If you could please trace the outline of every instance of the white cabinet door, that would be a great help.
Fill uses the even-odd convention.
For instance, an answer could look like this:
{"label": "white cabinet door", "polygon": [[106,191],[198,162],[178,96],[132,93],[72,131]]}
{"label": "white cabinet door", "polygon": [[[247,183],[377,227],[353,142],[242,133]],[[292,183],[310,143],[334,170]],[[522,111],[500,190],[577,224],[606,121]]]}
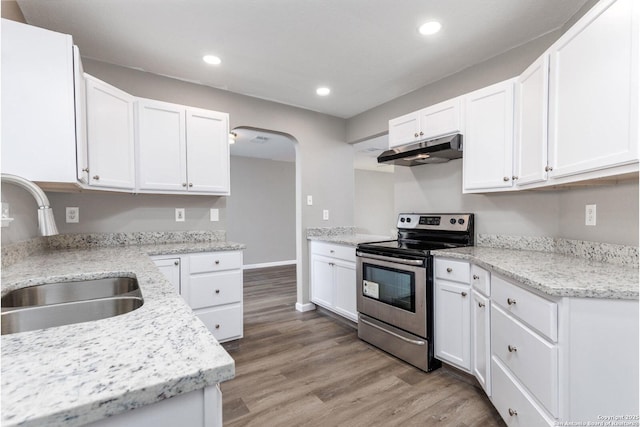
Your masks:
{"label": "white cabinet door", "polygon": [[336,284],[335,287],[336,291],[335,298],[335,310],[352,321],[357,322],[357,311],[356,302],[357,298],[356,273],[355,266],[353,263],[334,261],[334,271]]}
{"label": "white cabinet door", "polygon": [[134,134],[133,111],[134,99],[131,95],[93,77],[85,74],[87,94],[87,131],[89,166],[89,185],[97,187],[104,187],[122,189],[133,189],[135,185],[134,166]]}
{"label": "white cabinet door", "polygon": [[334,278],[333,260],[321,256],[313,255],[311,261],[311,298],[313,302],[331,309],[334,307],[335,283]]}
{"label": "white cabinet door", "polygon": [[514,80],[509,80],[479,90],[466,95],[464,157],[463,155],[464,192],[474,192],[502,190],[512,187],[513,163],[514,86]]}
{"label": "white cabinet door", "polygon": [[519,186],[546,181],[547,175],[545,169],[547,165],[547,153],[548,83],[549,55],[545,54],[525,70],[518,79],[516,85],[516,126],[515,149],[515,183]]}
{"label": "white cabinet door", "polygon": [[471,342],[470,335],[470,304],[471,298],[469,285],[462,284],[441,280],[436,280],[435,293],[435,352],[438,359],[452,364],[470,373]]}
{"label": "white cabinet door", "polygon": [[181,293],[181,265],[180,258],[169,258],[167,259],[154,259],[154,263],[160,271],[175,288],[176,292]]}
{"label": "white cabinet door", "polygon": [[73,50],[74,79],[75,101],[76,140],[76,158],[77,180],[84,184],[88,184],[89,180],[88,155],[88,147],[86,129],[87,125],[86,122],[87,118],[86,113],[86,83],[82,64],[78,47],[74,45]]}
{"label": "white cabinet door", "polygon": [[187,186],[186,151],[185,111],[183,106],[147,99],[136,99],[137,124],[138,188],[142,190],[156,190],[185,191]]}
{"label": "white cabinet door", "polygon": [[189,191],[223,194],[229,194],[230,171],[229,167],[228,120],[228,114],[211,111],[189,108],[186,111],[187,137],[187,167]]}
{"label": "white cabinet door", "polygon": [[419,112],[420,120],[420,133],[422,139],[433,138],[462,131],[461,98],[454,98],[429,107],[425,108]]}
{"label": "white cabinet door", "polygon": [[403,116],[389,120],[389,149],[416,141],[420,138],[420,119],[419,112],[413,112]]}
{"label": "white cabinet door", "polygon": [[472,342],[472,372],[488,396],[491,396],[491,386],[490,363],[491,359],[490,348],[490,303],[488,298],[473,290],[472,293]]}
{"label": "white cabinet door", "polygon": [[2,172],[18,175],[34,181],[45,182],[76,182],[76,150],[73,61],[72,40],[71,36],[8,20],[2,19],[1,30],[1,84],[2,88],[1,107]]}
{"label": "white cabinet door", "polygon": [[638,27],[640,3],[636,0],[607,0],[599,3],[555,43],[551,51],[549,138],[549,149],[551,177],[560,177],[635,162],[638,158],[638,110],[639,94],[638,83],[640,71],[638,67],[639,47]]}

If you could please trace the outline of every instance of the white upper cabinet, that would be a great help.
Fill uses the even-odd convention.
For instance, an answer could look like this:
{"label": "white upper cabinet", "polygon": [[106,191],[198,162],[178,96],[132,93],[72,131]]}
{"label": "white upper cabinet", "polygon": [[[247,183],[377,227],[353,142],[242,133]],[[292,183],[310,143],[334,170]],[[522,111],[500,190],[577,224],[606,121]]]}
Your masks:
{"label": "white upper cabinet", "polygon": [[136,102],[137,124],[138,189],[146,190],[186,191],[187,187],[186,154],[185,111],[183,106],[147,99],[138,99]]}
{"label": "white upper cabinet", "polygon": [[547,139],[548,87],[549,55],[545,54],[534,63],[516,80],[516,123],[515,146],[515,185],[520,186],[542,182],[548,178],[545,169],[547,165]]}
{"label": "white upper cabinet", "polygon": [[228,195],[230,191],[229,129],[227,113],[223,113],[192,108],[188,108],[186,112],[187,134],[187,167],[189,191],[222,194]]}
{"label": "white upper cabinet", "polygon": [[75,106],[76,140],[76,156],[77,180],[83,184],[89,184],[88,153],[88,146],[86,130],[86,83],[78,46],[73,46],[74,74]]}
{"label": "white upper cabinet", "polygon": [[71,36],[8,20],[2,19],[1,29],[2,109],[2,172],[18,175],[37,182],[76,183],[76,139],[74,97],[74,70],[73,45]]}
{"label": "white upper cabinet", "polygon": [[549,135],[549,156],[550,176],[554,178],[638,162],[638,128],[639,76],[638,59],[640,51],[639,23],[640,3],[636,0],[605,0],[595,6],[552,46],[551,53]]}
{"label": "white upper cabinet", "polygon": [[87,95],[87,132],[89,167],[89,185],[93,187],[103,187],[111,189],[133,190],[135,186],[134,163],[134,126],[133,113],[134,97],[104,82],[85,74]]}
{"label": "white upper cabinet", "polygon": [[137,99],[137,129],[138,189],[144,192],[181,192],[215,194],[224,195],[229,193],[229,175],[228,114],[188,107],[180,105],[145,99]]}
{"label": "white upper cabinet", "polygon": [[462,103],[461,98],[454,98],[409,114],[393,119],[389,121],[389,148],[429,139],[462,131]]}
{"label": "white upper cabinet", "polygon": [[515,78],[473,92],[465,96],[465,128],[463,166],[464,175],[463,180],[463,192],[481,192],[502,190],[512,188],[513,164],[514,102],[514,88]]}

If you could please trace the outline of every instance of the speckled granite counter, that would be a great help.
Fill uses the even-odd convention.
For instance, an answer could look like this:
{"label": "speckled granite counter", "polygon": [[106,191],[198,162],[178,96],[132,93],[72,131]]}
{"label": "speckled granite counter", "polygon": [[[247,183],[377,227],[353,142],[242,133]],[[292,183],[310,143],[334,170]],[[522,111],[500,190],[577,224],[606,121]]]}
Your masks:
{"label": "speckled granite counter", "polygon": [[38,283],[120,276],[137,277],[144,299],[143,307],[129,313],[102,320],[2,336],[1,341],[2,425],[47,426],[71,426],[80,425],[234,378],[235,366],[232,359],[162,275],[147,255],[243,249],[244,245],[225,242],[193,242],[135,246],[126,246],[50,251],[33,255],[2,270],[2,292]]}
{"label": "speckled granite counter", "polygon": [[394,240],[396,237],[366,234],[358,234],[355,227],[316,227],[307,229],[307,240],[320,241],[351,246],[356,246],[361,243],[389,240]]}
{"label": "speckled granite counter", "polygon": [[612,264],[557,253],[483,247],[468,247],[461,248],[433,251],[433,255],[470,261],[472,263],[549,295],[561,297],[578,297],[616,299],[639,299],[639,281],[638,268]]}

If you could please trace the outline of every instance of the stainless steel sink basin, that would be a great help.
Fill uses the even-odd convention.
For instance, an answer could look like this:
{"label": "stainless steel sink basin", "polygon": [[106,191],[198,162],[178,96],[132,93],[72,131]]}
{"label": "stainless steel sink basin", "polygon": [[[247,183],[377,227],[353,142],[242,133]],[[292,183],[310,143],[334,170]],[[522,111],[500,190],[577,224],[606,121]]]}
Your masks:
{"label": "stainless steel sink basin", "polygon": [[136,278],[122,277],[113,277],[100,279],[81,281],[53,283],[32,286],[19,289],[10,292],[0,300],[0,304],[3,308],[10,307],[16,307],[37,306],[103,298],[127,294],[140,290]]}
{"label": "stainless steel sink basin", "polygon": [[1,331],[2,335],[103,319],[127,313],[140,308],[144,302],[136,279],[123,277],[118,277],[85,281],[56,283],[39,285],[18,289],[7,294],[1,300],[2,309],[1,318]]}

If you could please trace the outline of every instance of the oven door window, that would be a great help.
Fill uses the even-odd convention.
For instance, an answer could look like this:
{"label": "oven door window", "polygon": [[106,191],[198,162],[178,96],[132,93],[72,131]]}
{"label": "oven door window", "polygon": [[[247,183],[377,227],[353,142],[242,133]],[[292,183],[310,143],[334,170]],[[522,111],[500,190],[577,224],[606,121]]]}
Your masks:
{"label": "oven door window", "polygon": [[415,313],[415,272],[363,263],[363,295],[368,298],[374,299],[401,309]]}

